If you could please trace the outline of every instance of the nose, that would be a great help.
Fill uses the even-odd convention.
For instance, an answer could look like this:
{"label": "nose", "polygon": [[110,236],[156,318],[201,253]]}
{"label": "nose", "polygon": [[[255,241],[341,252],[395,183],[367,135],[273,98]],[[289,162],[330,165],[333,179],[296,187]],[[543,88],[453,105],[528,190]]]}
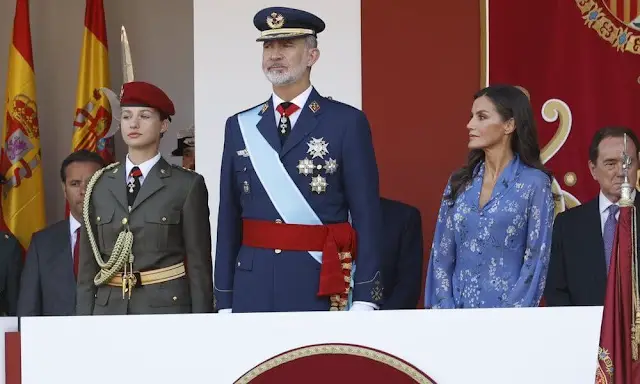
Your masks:
{"label": "nose", "polygon": [[473,128],[473,124],[472,126],[473,118],[471,118],[468,122],[466,126],[466,127],[470,132]]}
{"label": "nose", "polygon": [[133,129],[137,129],[139,128],[139,124],[138,118],[131,118],[129,121],[129,128]]}
{"label": "nose", "polygon": [[279,47],[275,47],[271,49],[269,53],[269,57],[272,61],[276,61],[281,59],[283,57],[282,52]]}

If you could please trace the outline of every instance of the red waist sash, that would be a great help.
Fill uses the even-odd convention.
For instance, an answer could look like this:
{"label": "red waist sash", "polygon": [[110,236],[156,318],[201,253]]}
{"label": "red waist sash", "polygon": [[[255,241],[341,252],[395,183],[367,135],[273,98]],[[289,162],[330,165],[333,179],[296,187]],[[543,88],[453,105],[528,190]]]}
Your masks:
{"label": "red waist sash", "polygon": [[322,260],[318,296],[329,296],[339,294],[344,294],[350,283],[351,261],[355,260],[356,248],[356,233],[352,226],[348,223],[321,225],[310,225],[288,224],[261,220],[243,219],[243,245],[257,248],[274,249],[293,251],[322,251]]}

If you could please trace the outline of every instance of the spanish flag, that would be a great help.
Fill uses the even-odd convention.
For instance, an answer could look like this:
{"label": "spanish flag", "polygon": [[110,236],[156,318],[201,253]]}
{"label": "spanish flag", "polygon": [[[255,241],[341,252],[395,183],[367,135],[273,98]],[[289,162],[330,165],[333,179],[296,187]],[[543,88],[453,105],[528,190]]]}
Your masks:
{"label": "spanish flag", "polygon": [[74,132],[72,140],[72,152],[84,149],[99,153],[107,164],[114,161],[113,137],[107,137],[111,127],[112,111],[109,101],[106,96],[100,89],[109,87],[110,80],[109,74],[108,50],[105,14],[102,0],[86,0],[83,43],[80,60],[79,73],[76,95],[76,107],[74,123]]}
{"label": "spanish flag", "polygon": [[5,118],[2,133],[2,144],[0,160],[0,174],[4,177],[1,198],[2,217],[1,228],[9,231],[18,239],[24,249],[28,247],[32,234],[45,226],[45,213],[41,150],[37,109],[34,64],[32,52],[28,0],[17,0],[12,38],[10,46],[5,103]]}

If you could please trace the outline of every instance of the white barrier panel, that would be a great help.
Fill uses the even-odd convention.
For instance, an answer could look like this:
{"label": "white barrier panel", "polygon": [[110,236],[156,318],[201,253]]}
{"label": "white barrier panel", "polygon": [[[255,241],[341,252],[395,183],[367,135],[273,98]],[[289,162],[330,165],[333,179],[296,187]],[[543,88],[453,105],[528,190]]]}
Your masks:
{"label": "white barrier panel", "polygon": [[[22,383],[110,384],[121,381],[129,383],[209,383],[231,384],[264,361],[290,350],[315,344],[336,343],[354,344],[385,352],[421,370],[439,384],[494,383],[517,384],[580,384],[594,382],[602,307],[552,308],[461,310],[293,313],[208,315],[181,315],[23,318],[21,323],[22,357]],[[304,382],[304,377],[299,377],[290,382]]]}
{"label": "white barrier panel", "polygon": [[2,334],[2,342],[0,346],[0,367],[1,369],[0,384],[5,384],[6,380],[5,369],[5,338],[4,334],[8,332],[14,332],[18,331],[18,317],[0,317],[0,331]]}

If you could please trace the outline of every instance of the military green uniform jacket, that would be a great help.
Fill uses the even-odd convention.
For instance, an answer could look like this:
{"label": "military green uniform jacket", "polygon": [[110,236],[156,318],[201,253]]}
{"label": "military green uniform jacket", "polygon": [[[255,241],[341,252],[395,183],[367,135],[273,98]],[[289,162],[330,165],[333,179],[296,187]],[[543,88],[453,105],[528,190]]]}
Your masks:
{"label": "military green uniform jacket", "polygon": [[132,251],[134,258],[133,271],[140,272],[167,267],[184,261],[186,265],[186,276],[165,282],[135,287],[130,298],[122,298],[122,288],[107,285],[95,286],[94,279],[99,269],[90,245],[84,223],[81,231],[76,313],[82,315],[154,314],[169,313],[213,312],[213,296],[211,242],[208,201],[208,192],[203,177],[196,173],[168,163],[161,157],[145,178],[130,212],[128,208],[126,188],[127,177],[124,162],[104,172],[97,181],[90,197],[90,216],[91,228],[104,261],[108,260],[125,220],[134,236]]}

